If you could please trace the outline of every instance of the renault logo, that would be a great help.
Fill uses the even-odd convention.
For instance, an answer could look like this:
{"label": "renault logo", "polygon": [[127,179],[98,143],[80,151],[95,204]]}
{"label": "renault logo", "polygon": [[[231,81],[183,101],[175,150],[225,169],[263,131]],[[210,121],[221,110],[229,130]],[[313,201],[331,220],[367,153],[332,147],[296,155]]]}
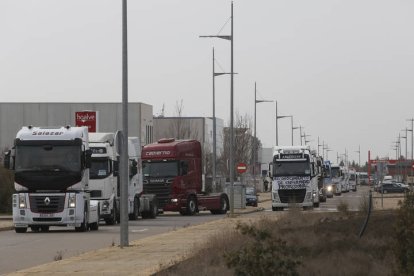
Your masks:
{"label": "renault logo", "polygon": [[49,205],[50,203],[50,198],[48,197],[47,196],[44,200],[45,205]]}

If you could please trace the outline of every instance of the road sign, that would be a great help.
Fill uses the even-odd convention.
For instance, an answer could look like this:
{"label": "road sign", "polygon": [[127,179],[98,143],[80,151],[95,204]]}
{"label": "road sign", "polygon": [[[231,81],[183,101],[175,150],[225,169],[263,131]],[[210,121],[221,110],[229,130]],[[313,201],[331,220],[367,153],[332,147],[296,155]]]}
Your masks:
{"label": "road sign", "polygon": [[237,167],[237,172],[240,173],[245,173],[247,169],[247,165],[244,163],[238,163],[236,169]]}

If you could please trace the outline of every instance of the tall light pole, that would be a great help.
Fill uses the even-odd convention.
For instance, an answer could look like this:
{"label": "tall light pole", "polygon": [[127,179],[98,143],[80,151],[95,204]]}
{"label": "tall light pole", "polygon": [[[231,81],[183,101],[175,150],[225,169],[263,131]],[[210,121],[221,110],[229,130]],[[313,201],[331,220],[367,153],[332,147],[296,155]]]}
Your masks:
{"label": "tall light pole", "polygon": [[310,142],[310,140],[306,140],[306,137],[308,137],[312,135],[307,135],[304,131],[304,134],[302,136],[304,140],[306,146],[307,142]]}
{"label": "tall light pole", "polygon": [[414,118],[410,119],[407,120],[410,121],[411,121],[411,129],[407,130],[411,132],[411,170],[410,168],[411,172],[411,176],[413,176],[413,160],[414,162],[413,155],[413,142],[414,126]]}
{"label": "tall light pole", "polygon": [[358,153],[359,157],[359,163],[358,164],[361,169],[361,164],[360,155],[361,151],[360,150],[360,145],[359,145],[358,149],[359,150],[354,152]]}
{"label": "tall light pole", "polygon": [[235,167],[234,160],[234,120],[233,116],[234,112],[233,113],[234,101],[234,71],[233,52],[234,44],[233,46],[234,37],[233,20],[234,22],[233,9],[233,2],[231,2],[231,35],[217,35],[199,36],[201,37],[218,38],[228,40],[231,42],[231,52],[230,50],[231,58],[231,69],[230,76],[231,74],[230,89],[230,144],[230,150],[229,148],[230,154],[229,162],[230,178],[230,211],[231,215],[234,215],[234,165]]}
{"label": "tall light pole", "polygon": [[257,126],[256,117],[256,107],[257,103],[270,102],[274,102],[270,100],[257,100],[257,90],[256,81],[255,83],[254,89],[255,95],[254,114],[254,134],[253,149],[252,154],[253,152],[253,179],[255,187],[256,187],[256,161],[257,147],[257,143],[256,124]]}
{"label": "tall light pole", "polygon": [[[277,124],[278,120],[279,119],[291,117],[291,115],[287,115],[281,116],[276,115],[276,146],[278,146],[278,122]],[[277,110],[277,109],[276,107],[276,112]],[[277,102],[276,105],[277,106]],[[277,112],[275,113],[277,114]]]}
{"label": "tall light pole", "polygon": [[323,146],[320,144],[319,137],[318,135],[317,139],[318,143],[317,148],[317,153],[319,157],[319,150],[320,146]]}
{"label": "tall light pole", "polygon": [[300,145],[302,145],[302,129],[305,128],[300,125],[299,127],[300,133],[299,131],[300,137]]}
{"label": "tall light pole", "polygon": [[213,172],[213,176],[212,183],[214,191],[215,191],[216,187],[216,170],[217,154],[217,150],[216,135],[217,137],[216,130],[216,125],[215,104],[215,77],[218,76],[230,74],[232,73],[222,73],[224,72],[216,73],[215,70],[215,53],[214,48],[213,46],[212,53],[213,58],[212,63],[212,79],[213,85],[212,83],[213,89],[213,166],[212,170]]}
{"label": "tall light pole", "polygon": [[122,136],[122,141],[120,161],[120,247],[129,246],[128,227],[128,147],[128,77],[128,64],[127,31],[127,0],[123,0],[122,3]]}
{"label": "tall light pole", "polygon": [[293,140],[293,133],[294,129],[293,124],[293,115],[289,116],[291,117],[291,145],[293,146],[294,145]]}

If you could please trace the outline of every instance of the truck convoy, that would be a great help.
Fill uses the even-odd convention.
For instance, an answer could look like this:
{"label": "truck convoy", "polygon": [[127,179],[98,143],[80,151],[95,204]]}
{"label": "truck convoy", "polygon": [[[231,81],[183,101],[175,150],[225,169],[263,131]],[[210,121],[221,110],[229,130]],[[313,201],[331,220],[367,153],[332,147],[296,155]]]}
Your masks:
{"label": "truck convoy", "polygon": [[91,200],[89,189],[89,170],[91,163],[91,153],[88,140],[88,131],[86,127],[74,127],[46,128],[29,126],[23,128],[17,133],[13,148],[5,155],[5,167],[15,171],[15,187],[16,193],[12,195],[13,224],[17,233],[25,233],[29,226],[33,232],[48,231],[50,226],[64,226],[75,227],[76,231],[98,230],[99,225],[98,202]]}
{"label": "truck convoy", "polygon": [[272,171],[273,178],[272,185],[272,210],[275,211],[282,210],[287,207],[298,206],[302,207],[305,209],[310,209],[315,206],[319,206],[318,183],[318,178],[315,172],[315,162],[314,155],[311,154],[309,146],[276,146],[273,154]]}
{"label": "truck convoy", "polygon": [[[120,189],[118,173],[118,162],[117,137],[117,133],[89,133],[89,142],[92,153],[90,173],[90,183],[91,197],[99,202],[100,210],[100,218],[104,220],[108,225],[116,224],[120,219]],[[144,218],[155,218],[158,213],[158,207],[156,195],[150,194],[142,195],[143,190],[141,169],[137,165],[141,163],[141,151],[140,140],[136,137],[128,137],[129,170],[128,187],[128,212],[130,220],[136,220],[140,215]]]}
{"label": "truck convoy", "polygon": [[229,199],[226,193],[208,194],[203,191],[203,181],[202,158],[201,145],[199,141],[193,140],[176,140],[171,137],[166,139],[161,139],[156,143],[145,145],[142,150],[142,163],[144,179],[143,189],[145,194],[155,194],[158,199],[159,205],[158,207],[164,211],[173,211],[178,212],[182,215],[193,215],[198,212],[204,210],[208,210],[213,214],[225,214],[229,208]]}

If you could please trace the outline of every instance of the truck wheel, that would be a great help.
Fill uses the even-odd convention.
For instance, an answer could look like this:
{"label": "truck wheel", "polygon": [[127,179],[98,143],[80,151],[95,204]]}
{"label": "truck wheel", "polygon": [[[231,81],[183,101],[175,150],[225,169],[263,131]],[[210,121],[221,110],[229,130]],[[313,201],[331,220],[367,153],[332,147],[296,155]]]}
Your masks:
{"label": "truck wheel", "polygon": [[191,215],[190,216],[195,214],[197,210],[197,205],[196,200],[194,196],[190,196],[187,201],[187,205],[186,212],[187,215]]}
{"label": "truck wheel", "polygon": [[315,208],[319,208],[320,204],[319,201],[318,203],[314,203],[314,205],[313,205]]}
{"label": "truck wheel", "polygon": [[111,217],[105,219],[105,223],[108,225],[115,225],[117,221],[116,219],[117,215],[116,214],[117,212],[115,202],[111,213]]}
{"label": "truck wheel", "polygon": [[148,218],[155,219],[157,217],[158,213],[158,207],[156,203],[155,202],[151,202],[150,206],[150,210],[148,214]]}
{"label": "truck wheel", "polygon": [[44,225],[40,226],[41,231],[44,232],[48,232],[49,230],[49,226],[47,225]]}
{"label": "truck wheel", "polygon": [[213,214],[226,214],[228,209],[228,202],[225,196],[221,196],[220,199],[220,209],[216,210],[211,210],[209,211]]}
{"label": "truck wheel", "polygon": [[86,215],[87,217],[87,212],[85,209],[84,214],[83,222],[82,222],[80,227],[75,227],[75,231],[80,232],[84,232],[88,230],[88,224],[87,219]]}
{"label": "truck wheel", "polygon": [[91,229],[89,230],[96,231],[99,229],[99,222],[97,221],[98,222],[91,223],[89,227]]}
{"label": "truck wheel", "polygon": [[129,220],[138,220],[139,216],[139,202],[138,198],[135,197],[134,199],[134,203],[133,212],[132,214],[129,214]]}
{"label": "truck wheel", "polygon": [[40,227],[38,226],[30,226],[32,232],[39,232],[40,231]]}
{"label": "truck wheel", "polygon": [[27,227],[15,227],[15,232],[18,233],[26,233],[27,231]]}

